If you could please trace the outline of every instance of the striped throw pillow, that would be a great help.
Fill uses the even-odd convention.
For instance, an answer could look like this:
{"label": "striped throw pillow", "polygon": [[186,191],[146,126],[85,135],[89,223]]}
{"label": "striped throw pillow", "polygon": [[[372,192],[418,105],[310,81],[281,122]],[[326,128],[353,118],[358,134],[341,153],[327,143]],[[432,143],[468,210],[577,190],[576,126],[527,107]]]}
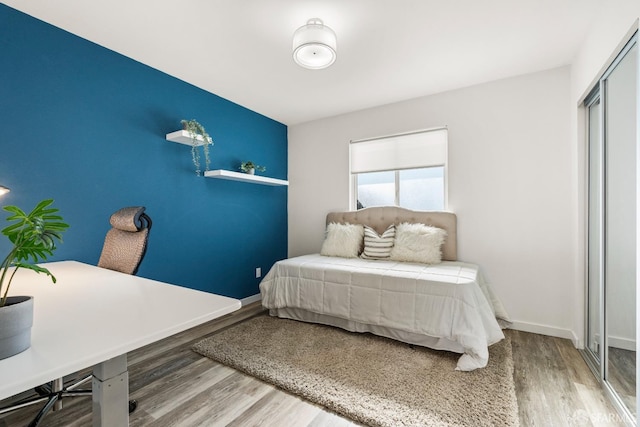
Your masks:
{"label": "striped throw pillow", "polygon": [[392,247],[393,247],[395,238],[396,230],[395,225],[391,224],[381,236],[372,228],[368,226],[364,226],[364,249],[361,258],[366,259],[389,259]]}

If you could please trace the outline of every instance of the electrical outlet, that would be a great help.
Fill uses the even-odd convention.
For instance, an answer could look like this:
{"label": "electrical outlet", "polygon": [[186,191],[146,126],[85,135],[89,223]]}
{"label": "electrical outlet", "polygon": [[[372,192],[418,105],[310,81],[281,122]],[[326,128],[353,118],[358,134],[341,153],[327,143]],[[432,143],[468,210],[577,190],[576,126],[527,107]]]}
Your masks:
{"label": "electrical outlet", "polygon": [[260,278],[261,276],[261,268],[259,267],[258,266],[255,270],[255,276],[256,278]]}

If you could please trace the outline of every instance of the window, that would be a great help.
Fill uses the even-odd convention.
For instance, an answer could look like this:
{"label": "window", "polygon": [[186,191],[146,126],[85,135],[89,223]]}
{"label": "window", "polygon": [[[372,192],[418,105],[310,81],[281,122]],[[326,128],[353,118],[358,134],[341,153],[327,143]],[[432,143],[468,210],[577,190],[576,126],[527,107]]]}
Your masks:
{"label": "window", "polygon": [[447,128],[434,129],[366,140],[352,141],[350,145],[350,163],[353,188],[353,207],[359,209],[372,206],[395,205],[416,210],[443,210],[446,206],[446,182]]}

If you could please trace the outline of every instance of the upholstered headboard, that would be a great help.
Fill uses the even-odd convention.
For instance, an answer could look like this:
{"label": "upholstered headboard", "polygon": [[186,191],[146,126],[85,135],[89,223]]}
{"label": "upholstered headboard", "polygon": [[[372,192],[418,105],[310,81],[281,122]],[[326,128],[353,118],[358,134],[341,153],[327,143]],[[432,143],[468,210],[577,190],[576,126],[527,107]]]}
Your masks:
{"label": "upholstered headboard", "polygon": [[443,260],[450,261],[457,261],[457,249],[456,245],[457,235],[457,219],[455,214],[451,212],[439,211],[415,211],[398,207],[385,206],[383,207],[370,207],[355,211],[337,212],[331,212],[327,214],[326,223],[346,223],[367,225],[373,228],[380,234],[384,232],[389,225],[394,224],[399,224],[404,222],[413,223],[420,223],[440,228],[446,230],[447,236],[442,248]]}

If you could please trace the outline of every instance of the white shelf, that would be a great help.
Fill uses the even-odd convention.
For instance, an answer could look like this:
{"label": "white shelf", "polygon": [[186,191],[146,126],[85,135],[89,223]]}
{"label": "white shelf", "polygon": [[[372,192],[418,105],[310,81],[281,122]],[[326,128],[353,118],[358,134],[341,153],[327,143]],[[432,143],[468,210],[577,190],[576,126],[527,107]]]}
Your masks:
{"label": "white shelf", "polygon": [[254,175],[225,170],[214,170],[205,172],[205,177],[247,182],[265,185],[276,186],[288,186],[288,181],[256,175]]}
{"label": "white shelf", "polygon": [[[186,145],[192,146],[192,140],[190,132],[183,130],[179,130],[166,134],[166,140]],[[196,146],[204,145],[204,140],[201,135],[197,135],[196,138],[197,141]]]}

